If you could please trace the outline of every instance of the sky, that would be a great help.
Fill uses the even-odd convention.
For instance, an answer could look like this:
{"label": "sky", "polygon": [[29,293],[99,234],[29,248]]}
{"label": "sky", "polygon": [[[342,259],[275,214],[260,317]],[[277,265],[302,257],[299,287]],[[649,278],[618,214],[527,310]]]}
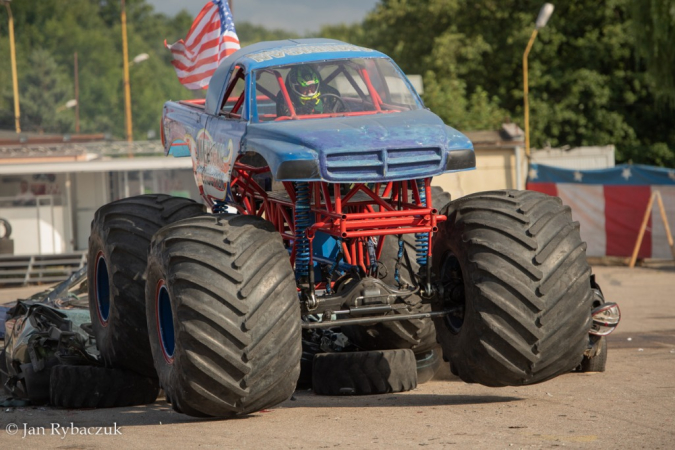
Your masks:
{"label": "sky", "polygon": [[[247,22],[273,29],[283,29],[301,34],[318,31],[322,25],[350,24],[362,21],[366,14],[374,8],[379,0],[233,0],[233,12],[236,27],[237,20]],[[157,11],[171,16],[184,9],[195,16],[206,3],[206,0],[147,0]]]}

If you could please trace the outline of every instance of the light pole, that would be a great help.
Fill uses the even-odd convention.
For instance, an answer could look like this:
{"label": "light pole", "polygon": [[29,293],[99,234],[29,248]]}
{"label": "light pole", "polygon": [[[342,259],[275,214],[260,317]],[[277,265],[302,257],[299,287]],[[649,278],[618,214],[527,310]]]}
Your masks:
{"label": "light pole", "polygon": [[19,90],[18,89],[18,80],[16,64],[16,58],[14,34],[14,28],[13,17],[9,2],[12,0],[0,0],[0,2],[6,6],[9,18],[9,32],[10,46],[11,62],[14,97],[15,121],[16,134],[21,133],[20,122]]}
{"label": "light pole", "polygon": [[78,103],[76,99],[73,99],[69,100],[63,105],[56,109],[57,112],[60,112],[66,109],[77,107]]}
{"label": "light pole", "polygon": [[77,52],[74,52],[74,73],[75,95],[75,133],[78,134],[80,133],[79,114],[79,81],[78,56]]}
{"label": "light pole", "polygon": [[125,123],[126,137],[128,142],[132,142],[133,138],[131,104],[130,86],[129,77],[128,46],[127,41],[126,15],[125,6],[125,0],[121,0],[121,21],[123,45],[123,68],[125,104]]}
{"label": "light pole", "polygon": [[528,56],[534,42],[538,33],[539,29],[545,27],[554,10],[554,5],[550,3],[546,3],[542,7],[539,13],[535,26],[523,56],[523,68],[524,90],[524,107],[526,150],[526,155],[529,160],[530,156],[530,141],[529,118],[529,101],[528,96],[529,92],[528,79]]}
{"label": "light pole", "polygon": [[133,58],[131,65],[132,64],[137,64],[146,60],[149,59],[149,54],[145,53],[142,53]]}

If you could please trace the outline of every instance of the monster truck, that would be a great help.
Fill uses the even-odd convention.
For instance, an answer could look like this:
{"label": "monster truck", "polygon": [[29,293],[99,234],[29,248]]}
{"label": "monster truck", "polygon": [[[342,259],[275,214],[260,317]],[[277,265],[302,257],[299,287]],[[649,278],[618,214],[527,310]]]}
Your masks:
{"label": "monster truck", "polygon": [[332,40],[306,39],[260,43],[241,49],[224,60],[212,76],[205,99],[165,103],[160,136],[168,156],[191,157],[196,184],[211,213],[205,215],[196,203],[179,198],[139,196],[105,205],[95,216],[90,241],[91,310],[102,357],[110,364],[157,376],[175,410],[191,415],[226,417],[253,412],[282,402],[291,396],[300,372],[302,332],[340,328],[362,352],[316,356],[314,390],[331,393],[344,387],[327,379],[347,377],[348,393],[369,393],[408,389],[416,383],[413,353],[425,354],[439,342],[452,370],[464,380],[492,386],[527,385],[544,381],[577,367],[589,348],[593,295],[584,244],[569,210],[559,199],[534,192],[509,190],[478,193],[449,202],[449,196],[431,185],[433,176],[475,168],[473,143],[428,110],[396,63],[380,52]]}

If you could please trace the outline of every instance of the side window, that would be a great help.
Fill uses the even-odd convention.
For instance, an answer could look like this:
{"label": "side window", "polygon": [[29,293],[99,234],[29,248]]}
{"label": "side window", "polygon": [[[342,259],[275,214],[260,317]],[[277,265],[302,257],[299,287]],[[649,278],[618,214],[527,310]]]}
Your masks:
{"label": "side window", "polygon": [[230,118],[236,119],[240,119],[243,111],[243,104],[245,97],[245,77],[243,68],[236,66],[234,69],[227,88],[220,111],[220,115]]}
{"label": "side window", "polygon": [[279,94],[281,90],[280,85],[284,83],[288,69],[283,68],[274,70],[262,69],[254,72],[256,81],[256,99],[258,118],[259,121],[267,121],[277,119],[277,103],[284,100],[279,100]]}

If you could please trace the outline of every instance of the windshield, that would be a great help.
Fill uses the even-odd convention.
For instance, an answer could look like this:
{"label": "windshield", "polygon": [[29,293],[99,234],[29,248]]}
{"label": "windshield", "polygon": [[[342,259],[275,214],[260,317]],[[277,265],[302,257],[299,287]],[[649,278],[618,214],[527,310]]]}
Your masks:
{"label": "windshield", "polygon": [[403,75],[389,60],[380,58],[370,59],[348,59],[272,67],[253,71],[253,80],[255,80],[255,92],[252,104],[252,120],[256,122],[351,116],[384,113],[393,113],[418,109],[422,107],[417,96],[410,88]]}

